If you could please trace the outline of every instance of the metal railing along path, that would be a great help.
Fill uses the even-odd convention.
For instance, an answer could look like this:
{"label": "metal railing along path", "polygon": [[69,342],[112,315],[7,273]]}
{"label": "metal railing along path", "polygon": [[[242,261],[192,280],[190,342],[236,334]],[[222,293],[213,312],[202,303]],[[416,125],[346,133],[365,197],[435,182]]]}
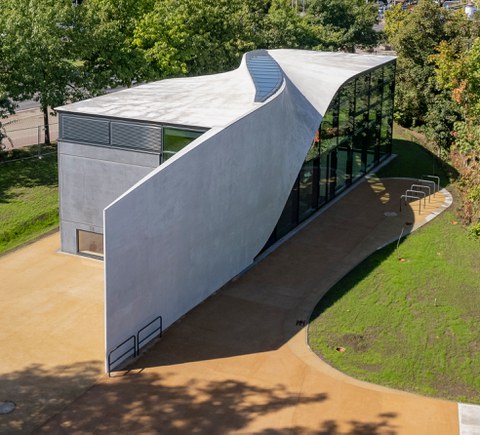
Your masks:
{"label": "metal railing along path", "polygon": [[[163,334],[163,321],[162,316],[158,316],[139,330],[136,335],[130,336],[108,353],[107,362],[107,371],[109,378],[113,368],[120,365],[123,362],[130,358],[137,358],[140,354],[140,350],[142,343],[153,341],[152,337],[157,334],[161,338]],[[141,338],[142,333],[147,330],[150,326],[154,325],[158,321],[158,326]],[[125,347],[128,343],[132,342],[131,346],[125,349]],[[116,356],[115,353],[123,352],[120,355]],[[115,359],[112,359],[115,355]]]}

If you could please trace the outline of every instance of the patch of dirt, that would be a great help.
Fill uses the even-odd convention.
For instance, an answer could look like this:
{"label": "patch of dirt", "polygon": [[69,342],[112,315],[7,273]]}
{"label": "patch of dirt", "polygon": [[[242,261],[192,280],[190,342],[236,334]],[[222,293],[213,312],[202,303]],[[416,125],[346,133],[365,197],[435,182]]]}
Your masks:
{"label": "patch of dirt", "polygon": [[355,334],[351,333],[349,334],[345,334],[340,337],[340,341],[339,345],[352,350],[357,353],[366,352],[371,346],[371,341],[372,341],[370,337],[362,334]]}
{"label": "patch of dirt", "polygon": [[435,396],[446,398],[452,400],[465,400],[465,399],[478,403],[479,391],[477,391],[468,385],[455,383],[447,377],[438,377],[431,386],[439,393]]}

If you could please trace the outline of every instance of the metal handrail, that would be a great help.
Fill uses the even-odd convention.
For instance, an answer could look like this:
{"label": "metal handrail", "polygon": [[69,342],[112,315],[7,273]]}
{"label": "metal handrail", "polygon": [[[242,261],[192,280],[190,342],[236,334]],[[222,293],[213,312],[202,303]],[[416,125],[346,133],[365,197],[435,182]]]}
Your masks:
{"label": "metal handrail", "polygon": [[432,185],[433,185],[433,197],[435,197],[436,189],[436,183],[433,181],[432,180],[418,179],[417,181],[421,183]]}
{"label": "metal handrail", "polygon": [[430,204],[430,200],[431,190],[430,186],[423,185],[417,184],[412,184],[410,187],[410,189],[416,188],[419,189],[428,189],[428,201]]}
{"label": "metal handrail", "polygon": [[[137,332],[137,341],[136,339],[137,346],[136,348],[137,356],[139,355],[139,351],[142,343],[143,343],[153,335],[158,332],[159,332],[159,336],[162,337],[163,331],[163,321],[162,316],[158,316],[142,328]],[[157,321],[159,322],[159,326],[147,335],[144,338],[140,339],[140,334],[146,329]]]}
{"label": "metal handrail", "polygon": [[[109,352],[107,360],[108,362],[108,376],[110,377],[111,372],[114,365],[128,354],[133,351],[133,358],[139,357],[139,351],[142,343],[143,343],[156,333],[161,337],[163,333],[163,321],[162,316],[158,316],[138,331],[136,335],[131,336],[125,340]],[[112,361],[112,354],[125,345],[133,339],[133,345],[127,349],[120,355]],[[146,329],[157,321],[159,322],[159,325],[152,331],[147,335],[141,339],[140,338],[141,333]]]}
{"label": "metal handrail", "polygon": [[440,178],[439,176],[431,175],[422,175],[422,177],[431,178],[436,180],[437,182],[437,192],[440,191]]}
{"label": "metal handrail", "polygon": [[406,203],[406,199],[409,198],[417,200],[419,200],[419,214],[421,214],[421,200],[418,199],[421,199],[415,196],[409,195],[404,194],[406,195],[401,195],[400,200],[400,212],[402,212],[402,199],[405,199],[405,205]]}
{"label": "metal handrail", "polygon": [[423,195],[424,203],[424,209],[426,206],[426,193],[422,191],[418,190],[411,189],[407,189],[405,192],[405,194],[409,194],[409,192],[411,193],[418,194],[416,193]]}
{"label": "metal handrail", "polygon": [[[108,357],[108,376],[110,377],[111,370],[113,365],[120,360],[130,352],[133,350],[133,357],[135,358],[137,354],[137,341],[135,335],[132,335],[121,343],[111,351],[109,352]],[[113,353],[126,344],[133,339],[133,346],[129,348],[123,353],[115,359],[116,360],[111,361],[111,357]]]}

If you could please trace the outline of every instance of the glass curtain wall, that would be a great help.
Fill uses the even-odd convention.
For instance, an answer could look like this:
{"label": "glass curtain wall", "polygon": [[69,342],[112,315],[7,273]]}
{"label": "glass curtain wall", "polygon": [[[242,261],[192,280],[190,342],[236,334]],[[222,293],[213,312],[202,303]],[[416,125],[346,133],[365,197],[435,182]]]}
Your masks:
{"label": "glass curtain wall", "polygon": [[277,225],[264,249],[285,235],[300,223],[309,217],[323,205],[349,186],[391,154],[392,136],[395,65],[393,62],[358,76],[344,84],[334,98],[321,123]]}

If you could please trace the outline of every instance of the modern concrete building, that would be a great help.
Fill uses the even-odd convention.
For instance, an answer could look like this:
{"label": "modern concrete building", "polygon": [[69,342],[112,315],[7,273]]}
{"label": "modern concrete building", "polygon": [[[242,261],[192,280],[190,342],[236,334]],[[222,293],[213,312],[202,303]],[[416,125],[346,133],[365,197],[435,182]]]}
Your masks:
{"label": "modern concrete building", "polygon": [[160,315],[166,328],[251,264],[256,256],[377,165],[391,153],[391,141],[395,61],[393,57],[289,50],[247,52],[237,70],[216,75],[164,80],[58,108],[60,125],[59,154],[62,251],[105,257],[105,301],[106,355],[125,342],[116,352],[128,356],[134,342],[142,339],[136,333]]}

